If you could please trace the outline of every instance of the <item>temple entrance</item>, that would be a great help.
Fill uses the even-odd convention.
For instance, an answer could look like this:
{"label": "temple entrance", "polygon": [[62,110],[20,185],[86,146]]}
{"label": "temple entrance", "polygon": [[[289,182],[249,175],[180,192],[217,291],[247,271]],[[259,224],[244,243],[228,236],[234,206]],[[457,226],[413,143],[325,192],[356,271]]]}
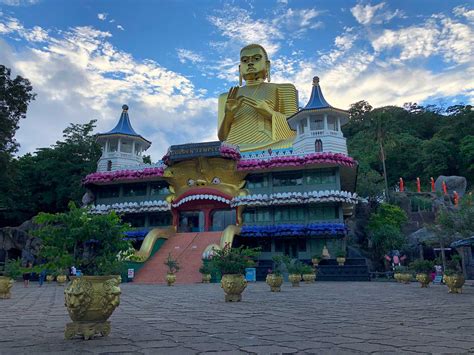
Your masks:
{"label": "temple entrance", "polygon": [[298,241],[295,237],[295,239],[287,239],[282,238],[280,239],[275,239],[275,252],[279,252],[289,256],[291,258],[298,258]]}
{"label": "temple entrance", "polygon": [[236,211],[232,209],[220,209],[218,210],[213,210],[211,213],[211,222],[209,230],[212,231],[223,231],[227,226],[236,224]]}
{"label": "temple entrance", "polygon": [[203,211],[180,211],[179,214],[178,232],[200,232],[204,231],[205,221],[205,217]]}

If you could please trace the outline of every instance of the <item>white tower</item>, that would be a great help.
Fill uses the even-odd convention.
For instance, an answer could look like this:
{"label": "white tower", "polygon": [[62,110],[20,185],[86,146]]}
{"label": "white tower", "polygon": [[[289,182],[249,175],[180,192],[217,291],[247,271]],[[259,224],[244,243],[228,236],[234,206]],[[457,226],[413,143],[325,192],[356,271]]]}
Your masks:
{"label": "white tower", "polygon": [[296,113],[288,118],[288,123],[292,129],[298,131],[293,144],[293,149],[295,153],[304,154],[319,152],[324,152],[341,153],[347,155],[347,149],[346,140],[343,136],[341,128],[348,121],[349,113],[345,110],[334,108],[325,100],[320,87],[318,77],[314,77],[311,96],[306,106]]}
{"label": "white tower", "polygon": [[125,169],[139,165],[143,163],[142,153],[151,146],[151,142],[147,140],[135,132],[131,125],[129,118],[127,105],[122,105],[123,110],[118,123],[112,130],[106,133],[97,134],[96,141],[102,146],[102,155],[98,162],[97,172],[99,172]]}

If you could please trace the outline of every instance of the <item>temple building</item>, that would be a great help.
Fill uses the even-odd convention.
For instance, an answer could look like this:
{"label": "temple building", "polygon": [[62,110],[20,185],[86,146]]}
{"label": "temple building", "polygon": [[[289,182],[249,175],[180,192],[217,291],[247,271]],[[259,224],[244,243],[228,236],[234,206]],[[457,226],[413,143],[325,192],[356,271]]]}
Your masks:
{"label": "temple building", "polygon": [[[108,132],[97,135],[97,141],[103,148],[96,172],[85,177],[84,184],[93,196],[91,213],[105,213],[113,209],[136,229],[127,234],[137,249],[132,259],[136,272],[135,280],[141,282],[164,282],[164,260],[170,252],[181,262],[183,267],[177,282],[196,282],[200,280],[198,270],[202,259],[212,256],[213,249],[226,245],[262,247],[256,278],[263,279],[274,255],[285,254],[308,263],[313,255],[323,255],[328,266],[329,279],[336,279],[349,269],[333,267],[336,253],[346,249],[347,227],[344,220],[351,215],[358,200],[355,190],[357,162],[347,155],[347,146],[341,128],[348,120],[348,112],[331,106],[324,97],[317,76],[313,80],[311,96],[305,108],[297,109],[297,92],[292,84],[269,84],[270,63],[264,48],[255,44],[242,48],[240,73],[246,84],[233,88],[219,98],[218,128],[220,141],[170,146],[162,160],[155,164],[143,164],[142,153],[152,144],[132,129],[126,104],[115,128]],[[365,277],[366,265],[359,265],[359,269]]]}

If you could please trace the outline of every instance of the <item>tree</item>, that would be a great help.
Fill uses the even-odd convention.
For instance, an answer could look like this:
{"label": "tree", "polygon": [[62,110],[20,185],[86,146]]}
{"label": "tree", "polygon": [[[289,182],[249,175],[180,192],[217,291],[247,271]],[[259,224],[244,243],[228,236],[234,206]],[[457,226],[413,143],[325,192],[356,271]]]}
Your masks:
{"label": "tree", "polygon": [[19,127],[19,123],[20,119],[25,118],[29,102],[34,100],[36,95],[32,91],[32,87],[28,79],[18,76],[14,79],[11,79],[11,70],[0,64],[0,153],[7,154],[11,154],[17,151],[18,144],[14,139],[15,132]]}
{"label": "tree", "polygon": [[357,102],[350,105],[349,113],[350,117],[349,115],[351,121],[362,121],[366,113],[370,112],[373,108],[367,101],[363,100]]}
{"label": "tree", "polygon": [[15,182],[6,195],[7,210],[0,213],[1,224],[6,225],[18,224],[42,211],[52,213],[66,211],[69,201],[79,204],[85,191],[81,183],[82,179],[88,174],[96,171],[96,165],[101,153],[100,147],[95,141],[93,130],[95,126],[95,119],[85,124],[72,124],[63,131],[63,139],[50,148],[40,148],[33,154],[27,154],[11,162],[11,175]]}
{"label": "tree", "polygon": [[10,162],[12,158],[12,154],[16,152],[19,145],[14,139],[15,133],[19,127],[19,120],[26,117],[28,105],[35,98],[30,81],[18,75],[15,79],[11,79],[11,70],[0,64],[0,211],[7,209],[7,203],[5,198],[13,183],[13,179],[10,175]]}
{"label": "tree", "polygon": [[375,260],[381,260],[384,255],[392,250],[398,250],[402,248],[405,243],[405,238],[401,229],[402,225],[407,221],[406,213],[399,207],[391,204],[383,203],[378,208],[376,212],[371,215],[367,228],[370,240],[370,246]]}
{"label": "tree", "polygon": [[47,263],[48,268],[58,271],[73,265],[78,266],[85,275],[106,275],[118,272],[121,266],[117,256],[120,252],[128,250],[130,246],[129,242],[124,240],[124,232],[130,228],[127,224],[122,224],[120,217],[114,212],[102,215],[89,215],[87,209],[77,208],[72,201],[67,212],[53,214],[41,213],[34,220],[40,227],[32,232],[35,236],[41,239],[42,243],[40,251],[40,255]]}

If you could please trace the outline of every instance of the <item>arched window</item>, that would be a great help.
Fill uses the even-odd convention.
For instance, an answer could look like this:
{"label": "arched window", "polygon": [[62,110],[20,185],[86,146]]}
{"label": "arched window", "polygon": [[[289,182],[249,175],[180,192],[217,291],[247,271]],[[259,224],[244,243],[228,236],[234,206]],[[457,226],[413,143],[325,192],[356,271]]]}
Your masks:
{"label": "arched window", "polygon": [[323,150],[323,144],[321,140],[319,139],[318,138],[315,142],[315,152],[322,152]]}
{"label": "arched window", "polygon": [[112,169],[112,162],[113,161],[109,160],[107,162],[107,171],[111,171]]}

